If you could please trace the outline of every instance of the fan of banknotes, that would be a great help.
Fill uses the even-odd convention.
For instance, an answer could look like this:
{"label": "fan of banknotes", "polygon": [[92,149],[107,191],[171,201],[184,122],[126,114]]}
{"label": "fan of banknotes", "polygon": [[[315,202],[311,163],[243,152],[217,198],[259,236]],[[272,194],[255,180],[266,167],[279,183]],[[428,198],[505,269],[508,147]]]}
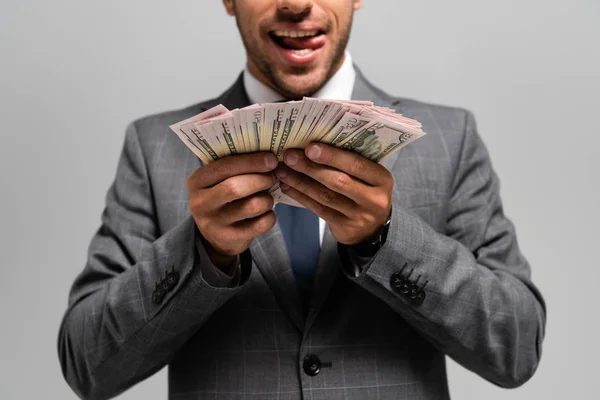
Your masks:
{"label": "fan of banknotes", "polygon": [[[393,152],[398,150],[424,135],[419,122],[396,113],[393,109],[377,106],[368,101],[347,101],[304,98],[303,100],[278,103],[255,104],[239,109],[229,110],[221,104],[195,116],[170,126],[183,142],[206,164],[226,156],[261,151],[271,151],[281,162],[285,148],[304,148],[312,142],[320,142],[355,152],[372,161],[381,162]],[[276,202],[300,206],[297,202],[283,194],[277,182],[270,190]]]}

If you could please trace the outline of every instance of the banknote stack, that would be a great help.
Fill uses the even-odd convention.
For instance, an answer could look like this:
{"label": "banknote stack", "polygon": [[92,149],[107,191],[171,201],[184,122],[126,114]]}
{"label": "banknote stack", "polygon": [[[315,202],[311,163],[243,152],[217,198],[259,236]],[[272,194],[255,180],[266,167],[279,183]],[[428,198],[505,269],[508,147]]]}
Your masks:
{"label": "banknote stack", "polygon": [[[241,109],[229,110],[222,105],[218,105],[200,114],[170,126],[183,142],[206,164],[226,156],[261,151],[273,152],[281,162],[285,150],[289,148],[302,149],[312,142],[321,142],[346,150],[355,152],[366,158],[375,162],[381,162],[393,152],[398,150],[424,135],[419,122],[396,113],[393,109],[376,106],[370,101],[346,101],[305,98],[303,100],[277,103],[254,104]],[[275,201],[298,206],[297,202],[283,194],[277,182],[270,191]]]}

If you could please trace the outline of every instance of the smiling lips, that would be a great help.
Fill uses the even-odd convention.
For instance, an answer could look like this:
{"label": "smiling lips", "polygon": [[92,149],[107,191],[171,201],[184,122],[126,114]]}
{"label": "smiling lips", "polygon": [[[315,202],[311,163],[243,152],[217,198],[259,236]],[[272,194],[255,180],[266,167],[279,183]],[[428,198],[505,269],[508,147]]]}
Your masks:
{"label": "smiling lips", "polygon": [[325,45],[327,38],[323,32],[318,30],[275,30],[270,33],[270,36],[283,57],[288,62],[297,65],[306,64],[315,60],[320,49]]}

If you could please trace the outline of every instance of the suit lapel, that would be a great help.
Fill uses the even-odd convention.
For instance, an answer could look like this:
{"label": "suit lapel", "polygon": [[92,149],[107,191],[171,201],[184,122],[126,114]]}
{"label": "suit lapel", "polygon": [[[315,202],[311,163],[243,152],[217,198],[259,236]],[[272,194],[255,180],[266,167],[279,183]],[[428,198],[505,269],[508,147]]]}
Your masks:
{"label": "suit lapel", "polygon": [[[254,262],[281,306],[299,330],[307,334],[326,301],[332,286],[341,269],[340,259],[337,251],[337,242],[326,225],[318,263],[308,314],[305,321],[303,307],[298,291],[284,239],[280,228],[277,223],[269,232],[254,240],[250,247]],[[355,66],[356,78],[351,99],[372,101],[377,105],[394,108],[400,112],[401,105],[399,101],[393,98],[376,88],[367,81],[359,69]],[[223,104],[230,110],[247,106],[250,102],[244,87],[242,73],[235,83],[215,101],[213,105]],[[397,152],[389,156],[383,163],[388,169],[392,167],[398,156]]]}
{"label": "suit lapel", "polygon": [[[255,239],[250,246],[250,250],[254,262],[276,298],[280,305],[301,332],[304,328],[304,312],[293,273],[285,242],[278,223],[270,231]],[[215,101],[215,105],[222,104],[231,110],[248,106],[250,101],[244,87],[242,73],[235,83]]]}
{"label": "suit lapel", "polygon": [[315,320],[321,310],[334,282],[341,270],[341,265],[337,250],[337,241],[331,233],[328,225],[326,225],[321,250],[319,256],[314,284],[310,301],[310,307],[308,313],[304,335],[306,336]]}
{"label": "suit lapel", "polygon": [[[364,76],[358,67],[354,65],[356,72],[356,78],[353,90],[352,97],[353,100],[365,100],[372,101],[376,105],[395,109],[398,113],[402,113],[402,105],[400,100],[394,98],[372,85]],[[382,165],[391,170],[400,152],[397,151],[393,153],[382,162]]]}
{"label": "suit lapel", "polygon": [[305,324],[304,312],[293,273],[285,242],[278,222],[272,229],[252,242],[250,249],[253,260],[281,306],[299,330],[303,332]]}
{"label": "suit lapel", "polygon": [[250,105],[250,101],[244,87],[243,80],[243,74],[239,74],[238,78],[230,88],[223,93],[221,95],[214,103],[215,105],[222,104],[230,110],[246,107],[246,106]]}
{"label": "suit lapel", "polygon": [[[311,301],[304,334],[307,335],[315,320],[322,308],[336,278],[341,272],[341,264],[338,252],[337,243],[327,224],[324,234],[323,242],[320,253]],[[352,95],[352,100],[366,100],[371,101],[379,106],[389,107],[400,111],[400,105],[398,100],[392,98],[369,83],[362,74],[360,70],[355,65],[356,77]],[[391,169],[398,156],[399,151],[391,155],[381,163],[387,168]]]}

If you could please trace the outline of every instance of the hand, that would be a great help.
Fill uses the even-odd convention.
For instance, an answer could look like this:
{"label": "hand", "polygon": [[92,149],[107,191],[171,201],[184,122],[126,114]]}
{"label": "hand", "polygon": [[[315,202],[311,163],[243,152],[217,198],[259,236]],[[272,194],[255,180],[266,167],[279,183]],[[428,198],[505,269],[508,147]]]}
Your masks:
{"label": "hand", "polygon": [[284,193],[312,211],[328,223],[332,233],[338,242],[348,245],[359,244],[374,236],[385,223],[391,214],[393,184],[393,176],[386,168],[357,154],[320,143],[311,143],[304,151],[293,149],[286,151],[284,158],[285,166],[281,165],[275,171],[277,176],[282,182],[281,188]]}
{"label": "hand", "polygon": [[216,266],[222,268],[230,265],[237,256],[248,248],[252,240],[271,229],[277,220],[273,208],[274,200],[267,191],[276,181],[273,171],[278,164],[275,156],[271,153],[252,153],[225,157],[197,169],[187,180],[190,210],[203,239],[209,257]]}

